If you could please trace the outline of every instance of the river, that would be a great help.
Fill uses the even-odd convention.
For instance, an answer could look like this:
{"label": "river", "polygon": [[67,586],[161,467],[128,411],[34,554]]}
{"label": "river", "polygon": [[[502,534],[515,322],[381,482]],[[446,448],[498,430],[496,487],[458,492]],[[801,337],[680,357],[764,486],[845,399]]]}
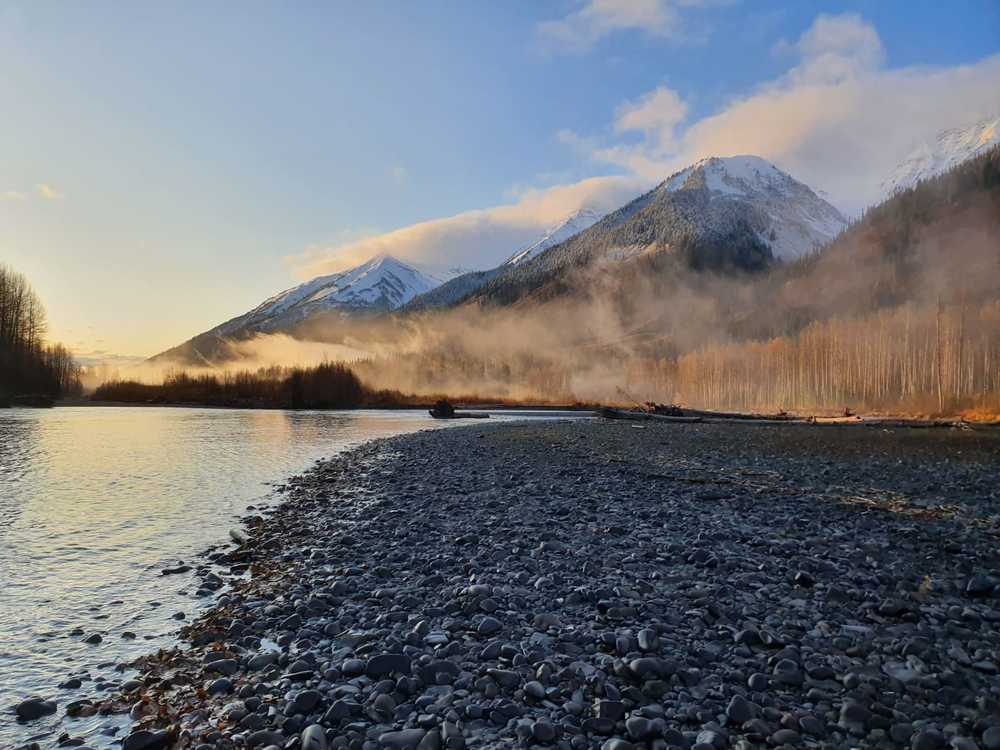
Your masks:
{"label": "river", "polygon": [[[0,410],[0,747],[19,747],[34,739],[43,747],[54,747],[61,733],[83,738],[93,748],[117,747],[128,722],[126,717],[65,718],[65,705],[78,699],[107,697],[129,674],[115,667],[172,642],[180,625],[194,617],[210,597],[196,597],[191,573],[162,576],[161,570],[195,562],[199,551],[222,542],[248,509],[276,501],[272,486],[309,467],[314,461],[373,438],[447,426],[418,411],[300,412],[216,409],[83,406],[38,410]],[[17,723],[11,707],[32,694],[58,701],[57,714],[28,723]],[[83,681],[79,688],[57,687],[75,675]],[[86,641],[94,634],[102,639],[94,645]]]}

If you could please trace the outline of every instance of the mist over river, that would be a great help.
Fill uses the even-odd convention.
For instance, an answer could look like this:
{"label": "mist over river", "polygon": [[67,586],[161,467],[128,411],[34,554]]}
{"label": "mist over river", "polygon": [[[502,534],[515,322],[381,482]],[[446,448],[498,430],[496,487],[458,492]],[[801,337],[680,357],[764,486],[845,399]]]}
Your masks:
{"label": "mist over river", "polygon": [[[129,676],[114,667],[171,643],[179,627],[212,599],[198,596],[192,572],[162,575],[165,568],[198,564],[197,553],[222,542],[251,504],[258,507],[278,499],[271,486],[309,467],[314,461],[370,439],[456,423],[435,422],[424,411],[305,412],[131,407],[63,407],[49,410],[0,410],[0,747],[17,747],[36,737],[42,747],[53,747],[64,731],[96,748],[119,744],[109,733],[127,726],[127,717],[65,718],[66,704],[85,698],[101,700]],[[58,713],[26,724],[17,723],[11,707],[32,694],[58,701]],[[57,687],[73,677],[81,678],[80,687]],[[85,642],[98,634],[100,643]]]}

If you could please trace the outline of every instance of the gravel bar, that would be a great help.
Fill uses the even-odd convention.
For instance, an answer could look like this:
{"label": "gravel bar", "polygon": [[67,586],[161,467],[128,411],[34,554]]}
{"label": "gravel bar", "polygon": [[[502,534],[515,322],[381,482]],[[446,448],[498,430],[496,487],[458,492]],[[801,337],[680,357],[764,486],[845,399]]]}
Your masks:
{"label": "gravel bar", "polygon": [[236,545],[210,555],[225,583],[212,610],[184,630],[184,646],[144,659],[119,700],[137,722],[125,750],[165,748],[437,749],[525,747],[714,750],[778,747],[1000,750],[1000,430],[929,430],[718,424],[644,424],[580,421],[471,426],[375,441],[323,463],[284,486],[285,501],[264,516],[249,517]]}

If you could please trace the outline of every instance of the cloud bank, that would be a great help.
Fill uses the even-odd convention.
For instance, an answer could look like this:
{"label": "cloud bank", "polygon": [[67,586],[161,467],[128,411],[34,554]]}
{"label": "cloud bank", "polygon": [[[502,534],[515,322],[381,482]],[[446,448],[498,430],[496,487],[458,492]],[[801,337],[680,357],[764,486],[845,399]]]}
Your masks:
{"label": "cloud bank", "polygon": [[298,276],[304,279],[336,272],[359,264],[378,254],[387,254],[432,271],[440,272],[455,269],[483,269],[496,265],[580,208],[586,206],[600,212],[613,210],[638,194],[649,181],[633,176],[594,177],[569,185],[522,191],[516,203],[484,209],[464,212],[450,217],[430,220],[378,235],[363,237],[329,247],[312,248],[289,259]]}
{"label": "cloud bank", "polygon": [[[703,157],[755,154],[768,159],[823,194],[846,213],[853,214],[882,199],[880,184],[914,147],[933,138],[940,129],[964,125],[1000,112],[1000,53],[966,66],[886,68],[886,52],[876,29],[858,14],[820,15],[798,39],[780,41],[772,51],[791,60],[785,74],[734,97],[716,113],[691,121],[689,104],[679,92],[663,85],[618,106],[610,116],[608,132],[595,135],[563,130],[556,137],[593,163],[622,169],[622,176],[598,177],[545,189],[518,191],[515,203],[428,221],[386,233],[352,238],[328,247],[313,248],[289,259],[301,278],[339,271],[383,252],[435,272],[492,267],[582,206],[609,212],[674,172]],[[547,31],[593,41],[616,30],[635,29],[661,36],[672,34],[678,10],[704,2],[593,0]]]}
{"label": "cloud bank", "polygon": [[565,132],[561,139],[583,149],[594,162],[616,165],[636,175],[655,181],[703,157],[755,154],[768,159],[816,189],[822,190],[840,207],[852,214],[881,199],[880,183],[912,149],[945,128],[964,125],[1000,111],[1000,54],[966,66],[886,68],[884,48],[875,28],[858,15],[820,16],[796,42],[779,42],[775,51],[794,55],[795,63],[784,75],[730,101],[720,112],[686,124],[687,105],[677,92],[663,86],[619,107],[613,125],[615,134],[638,134],[638,142],[623,144]]}
{"label": "cloud bank", "polygon": [[582,6],[562,19],[540,23],[537,29],[538,34],[546,49],[555,52],[583,53],[587,51],[603,38],[617,32],[636,30],[653,37],[675,40],[686,39],[696,36],[684,24],[683,11],[695,8],[720,4],[720,0],[588,0]]}

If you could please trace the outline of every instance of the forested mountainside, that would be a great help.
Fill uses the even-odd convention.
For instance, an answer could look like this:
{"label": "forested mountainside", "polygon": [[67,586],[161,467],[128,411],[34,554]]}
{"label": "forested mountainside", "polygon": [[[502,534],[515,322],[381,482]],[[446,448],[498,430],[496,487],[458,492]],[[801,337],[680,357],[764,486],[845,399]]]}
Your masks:
{"label": "forested mountainside", "polygon": [[592,209],[584,208],[575,212],[545,232],[541,238],[517,250],[501,264],[489,270],[466,272],[451,279],[438,287],[416,297],[403,308],[407,313],[451,306],[466,298],[490,281],[519,265],[524,263],[591,226],[600,219],[601,215]]}
{"label": "forested mountainside", "polygon": [[995,149],[901,192],[868,211],[828,246],[796,261],[772,265],[762,272],[695,270],[672,253],[648,253],[616,264],[612,274],[603,263],[581,264],[509,305],[463,305],[445,313],[428,314],[406,335],[424,341],[418,350],[396,355],[387,369],[375,358],[360,371],[383,386],[440,391],[448,386],[500,394],[542,394],[584,399],[622,396],[730,408],[879,408],[927,412],[974,408],[1000,409],[1000,150]]}
{"label": "forested mountainside", "polygon": [[707,158],[671,176],[657,187],[568,240],[489,281],[469,299],[480,304],[507,305],[538,292],[547,298],[565,291],[564,278],[572,270],[601,263],[613,273],[615,263],[640,256],[665,255],[695,270],[736,271],[758,271],[767,268],[776,258],[795,259],[826,244],[848,224],[841,213],[806,186],[757,156]]}

